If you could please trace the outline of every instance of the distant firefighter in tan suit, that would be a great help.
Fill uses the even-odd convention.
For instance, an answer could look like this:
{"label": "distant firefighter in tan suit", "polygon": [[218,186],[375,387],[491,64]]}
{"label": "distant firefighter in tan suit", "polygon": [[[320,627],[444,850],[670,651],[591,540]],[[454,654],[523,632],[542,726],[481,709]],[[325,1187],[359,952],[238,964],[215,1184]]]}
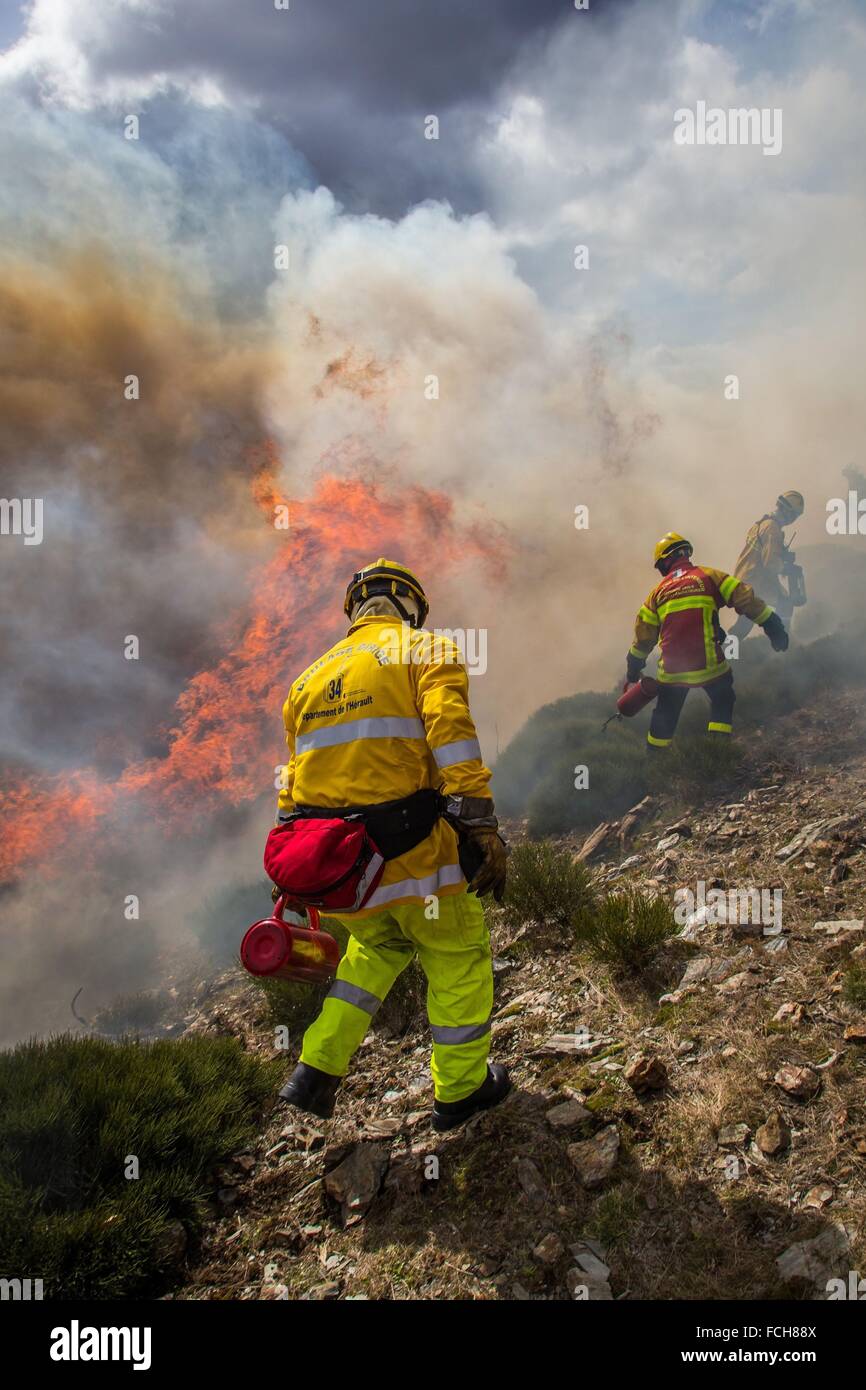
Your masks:
{"label": "distant firefighter in tan suit", "polygon": [[[750,529],[734,570],[735,576],[763,595],[785,624],[789,627],[793,609],[805,603],[802,567],[795,564],[795,557],[785,544],[784,528],[791,525],[804,512],[804,498],[798,491],[787,491],[779,496],[774,512],[761,517]],[[753,625],[749,617],[741,616],[731,629],[732,634],[741,639],[748,635]]]}

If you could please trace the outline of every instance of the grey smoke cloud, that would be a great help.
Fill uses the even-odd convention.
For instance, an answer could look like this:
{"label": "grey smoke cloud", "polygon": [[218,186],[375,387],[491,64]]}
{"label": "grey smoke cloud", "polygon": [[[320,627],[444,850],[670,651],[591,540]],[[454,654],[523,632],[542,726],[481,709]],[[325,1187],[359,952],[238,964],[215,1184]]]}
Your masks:
{"label": "grey smoke cloud", "polygon": [[[85,107],[159,98],[173,107],[187,96],[251,109],[305,154],[317,175],[348,206],[398,215],[423,197],[448,198],[458,207],[479,207],[484,194],[470,158],[470,148],[495,110],[498,85],[522,55],[543,45],[566,25],[603,26],[607,17],[629,9],[634,0],[594,0],[589,10],[579,14],[569,0],[438,0],[434,5],[385,0],[363,5],[356,0],[292,0],[289,9],[276,10],[270,1],[238,7],[236,0],[134,0],[68,0],[61,13],[46,0],[34,0],[28,34],[12,69],[40,90]],[[424,115],[438,114],[444,130],[439,144],[422,140]]]}
{"label": "grey smoke cloud", "polygon": [[[0,693],[0,752],[7,761],[55,770],[87,762],[114,774],[132,757],[159,750],[167,714],[189,675],[218,656],[243,613],[249,571],[260,541],[260,519],[249,497],[250,449],[260,448],[266,431],[259,404],[273,350],[258,322],[273,270],[272,219],[281,195],[303,182],[304,164],[273,134],[246,117],[190,108],[160,150],[123,141],[121,132],[79,112],[39,109],[8,90],[1,95],[9,165],[0,193],[0,496],[44,498],[44,536],[38,547],[3,538],[4,603],[0,612],[0,639],[18,674]],[[123,660],[123,640],[130,633],[141,639],[142,661]],[[139,400],[127,400],[123,385],[131,373],[139,378]]]}

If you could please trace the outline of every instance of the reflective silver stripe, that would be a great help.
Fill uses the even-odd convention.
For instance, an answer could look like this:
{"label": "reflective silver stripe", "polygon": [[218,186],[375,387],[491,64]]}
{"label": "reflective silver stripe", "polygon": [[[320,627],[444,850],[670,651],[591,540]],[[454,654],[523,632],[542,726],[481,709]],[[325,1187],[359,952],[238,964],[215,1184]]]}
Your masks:
{"label": "reflective silver stripe", "polygon": [[457,884],[465,880],[461,869],[458,864],[442,866],[435,874],[421,880],[407,879],[377,888],[364,905],[365,910],[381,904],[405,897],[426,897],[435,894],[442,887]]}
{"label": "reflective silver stripe", "polygon": [[460,1026],[452,1026],[430,1025],[433,1040],[437,1043],[451,1045],[457,1045],[477,1040],[485,1036],[490,1031],[491,1023],[490,1018],[483,1023]]}
{"label": "reflective silver stripe", "polygon": [[439,768],[445,768],[460,762],[475,759],[481,760],[481,751],[479,742],[476,737],[455,742],[432,749],[436,763]]}
{"label": "reflective silver stripe", "polygon": [[339,999],[355,1006],[371,1015],[375,1014],[381,1005],[382,1001],[372,993],[344,980],[336,980],[326,997]]}
{"label": "reflective silver stripe", "polygon": [[380,874],[384,861],[382,856],[377,853],[372,855],[368,864],[357,886],[354,910],[359,910],[365,903],[369,887]]}
{"label": "reflective silver stripe", "polygon": [[328,727],[323,727],[297,737],[295,747],[295,755],[299,756],[314,749],[340,745],[358,740],[390,737],[423,740],[426,735],[422,721],[418,718],[382,717],[363,719]]}

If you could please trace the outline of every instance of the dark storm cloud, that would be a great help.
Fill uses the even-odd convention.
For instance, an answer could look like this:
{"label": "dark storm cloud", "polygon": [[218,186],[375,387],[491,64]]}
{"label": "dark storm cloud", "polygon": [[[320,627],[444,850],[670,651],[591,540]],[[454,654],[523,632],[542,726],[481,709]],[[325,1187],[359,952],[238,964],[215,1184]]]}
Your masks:
{"label": "dark storm cloud", "polygon": [[[260,117],[284,133],[313,166],[319,178],[352,207],[394,214],[425,197],[450,197],[457,207],[475,206],[479,201],[467,143],[496,112],[495,92],[514,63],[533,46],[545,42],[559,25],[597,23],[609,10],[625,7],[631,0],[594,0],[590,11],[577,12],[571,0],[395,0],[292,0],[289,11],[275,10],[270,0],[240,6],[236,0],[192,0],[133,11],[93,0],[93,30],[84,49],[94,98],[118,79],[139,80],[162,74],[181,85],[212,78],[230,100],[254,100]],[[423,116],[435,113],[442,123],[439,143],[423,139]]]}

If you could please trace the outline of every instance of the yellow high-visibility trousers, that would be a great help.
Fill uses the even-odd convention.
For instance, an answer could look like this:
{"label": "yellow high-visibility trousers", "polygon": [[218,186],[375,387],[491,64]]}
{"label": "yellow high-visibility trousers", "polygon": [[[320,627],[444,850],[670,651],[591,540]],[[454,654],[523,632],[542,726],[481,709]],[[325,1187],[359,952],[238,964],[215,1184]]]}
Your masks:
{"label": "yellow high-visibility trousers", "polygon": [[374,1017],[396,979],[416,954],[427,980],[427,1012],[433,1038],[431,1069],[436,1099],[449,1102],[466,1098],[485,1081],[490,1044],[490,1023],[493,1001],[493,981],[490,942],[481,904],[476,895],[464,892],[438,898],[438,919],[427,920],[424,905],[402,904],[364,918],[345,916],[338,918],[350,933],[349,943],[319,1017],[306,1031],[300,1060],[331,1075],[344,1076]]}

